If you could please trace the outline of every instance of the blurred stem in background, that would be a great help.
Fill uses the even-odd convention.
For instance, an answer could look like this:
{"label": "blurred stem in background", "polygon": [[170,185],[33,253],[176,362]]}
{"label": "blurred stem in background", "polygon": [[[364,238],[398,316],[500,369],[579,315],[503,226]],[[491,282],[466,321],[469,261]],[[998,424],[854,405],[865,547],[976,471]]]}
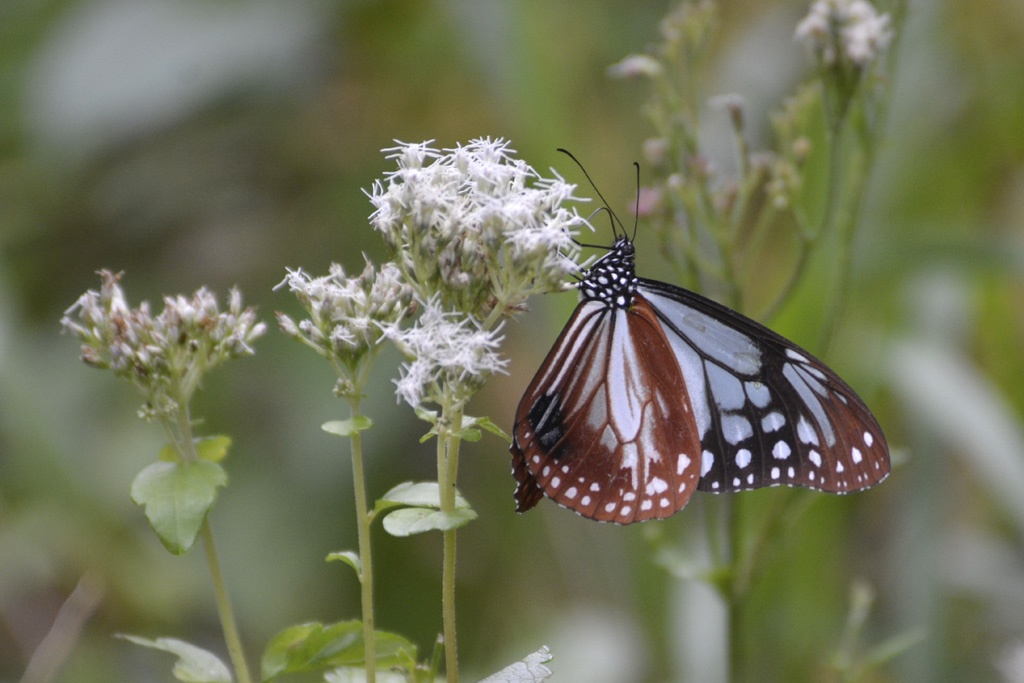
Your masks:
{"label": "blurred stem in background", "polygon": [[[818,353],[826,352],[849,299],[854,244],[860,211],[885,125],[895,68],[895,47],[906,17],[906,0],[894,0],[883,14],[865,0],[817,0],[795,30],[795,38],[806,45],[815,63],[815,78],[797,91],[771,119],[776,141],[774,150],[752,150],[745,129],[744,101],[737,95],[716,96],[709,103],[726,111],[732,128],[736,175],[723,174],[721,161],[709,157],[701,148],[702,80],[715,35],[717,9],[711,0],[682,1],[661,23],[662,42],[647,55],[631,55],[608,70],[613,77],[647,79],[651,93],[644,110],[656,134],[644,144],[644,156],[655,179],[641,191],[637,211],[646,218],[680,279],[691,289],[711,293],[728,305],[750,315],[752,294],[764,298],[765,281],[774,283],[776,294],[760,302],[762,320],[772,318],[790,302],[815,258],[832,262],[831,291],[820,304],[824,312]],[[801,496],[780,492],[780,501],[765,519],[751,519],[741,496],[723,496],[717,500],[728,543],[712,542],[714,567],[706,575],[727,605],[730,678],[735,681],[755,680],[745,636],[745,610],[748,594],[767,541],[778,536],[779,522],[796,513]],[[777,262],[772,249],[789,241],[797,250],[786,275],[781,279],[764,265]],[[817,167],[826,169],[823,197],[811,192],[806,173]]]}

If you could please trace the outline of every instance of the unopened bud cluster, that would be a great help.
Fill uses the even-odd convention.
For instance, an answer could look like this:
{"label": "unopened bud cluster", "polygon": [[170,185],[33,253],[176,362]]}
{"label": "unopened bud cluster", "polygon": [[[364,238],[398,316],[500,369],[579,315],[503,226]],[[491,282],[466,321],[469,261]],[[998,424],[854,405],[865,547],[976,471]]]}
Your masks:
{"label": "unopened bud cluster", "polygon": [[357,364],[368,354],[374,353],[388,329],[397,325],[413,312],[413,291],[403,280],[395,264],[386,263],[378,270],[367,260],[363,272],[357,277],[347,277],[341,265],[332,264],[327,276],[313,277],[300,270],[290,270],[282,285],[287,285],[310,316],[297,323],[283,313],[276,314],[282,331],[308,345],[322,355],[339,363],[353,373],[357,370]]}
{"label": "unopened bud cluster", "polygon": [[265,325],[257,321],[253,308],[243,308],[241,294],[237,289],[231,289],[227,310],[221,313],[215,296],[205,288],[199,288],[190,298],[182,295],[164,298],[164,310],[154,317],[147,301],[131,310],[119,283],[121,275],[102,269],[100,291],[87,291],[66,312],[61,321],[62,329],[82,340],[82,359],[91,366],[111,369],[119,376],[129,380],[148,398],[142,414],[147,417],[168,415],[189,399],[206,372],[229,359],[253,354],[251,343],[265,332]]}

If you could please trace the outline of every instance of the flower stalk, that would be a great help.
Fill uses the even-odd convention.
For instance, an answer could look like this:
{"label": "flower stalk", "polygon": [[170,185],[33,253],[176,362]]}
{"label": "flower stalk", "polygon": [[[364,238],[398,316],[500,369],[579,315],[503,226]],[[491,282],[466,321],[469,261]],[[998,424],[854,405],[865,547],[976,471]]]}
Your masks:
{"label": "flower stalk", "polygon": [[[367,683],[376,683],[376,656],[372,550],[370,535],[371,518],[367,508],[365,479],[363,471],[362,436],[361,431],[355,431],[350,438],[354,496],[356,509],[357,534],[360,563],[359,573],[364,643],[365,673]],[[354,422],[361,417],[359,397],[353,397],[350,401],[351,410],[350,417]]]}
{"label": "flower stalk", "polygon": [[[499,355],[503,320],[523,311],[526,299],[533,294],[565,290],[567,278],[578,271],[579,248],[573,238],[585,221],[562,204],[574,200],[575,186],[558,177],[547,179],[516,157],[506,141],[485,138],[449,150],[432,149],[429,142],[414,144],[402,143],[386,151],[399,167],[367,192],[376,209],[371,218],[418,303],[419,317],[409,329],[390,328],[386,333],[407,358],[395,387],[397,395],[432,423],[438,439],[436,451],[440,514],[443,519],[442,608],[447,681],[458,681],[456,609],[457,472],[467,403],[494,372],[503,372],[508,361]],[[426,408],[427,404],[440,405],[440,416]]]}
{"label": "flower stalk", "polygon": [[[92,367],[112,370],[117,376],[130,382],[146,398],[138,416],[158,422],[168,438],[173,466],[170,470],[151,466],[137,476],[132,495],[138,503],[147,505],[147,517],[166,546],[178,555],[188,551],[199,535],[202,539],[224,638],[238,682],[251,683],[250,675],[209,520],[215,489],[227,479],[216,462],[225,455],[226,444],[217,456],[203,462],[193,434],[190,401],[207,371],[228,360],[253,354],[251,343],[265,332],[265,324],[257,322],[253,309],[243,309],[240,292],[231,290],[227,311],[220,311],[215,297],[203,287],[190,296],[164,297],[164,311],[152,316],[148,301],[131,310],[119,283],[121,275],[102,269],[100,291],[87,291],[65,314],[61,321],[63,330],[82,340],[82,360]],[[173,498],[173,506],[181,510],[199,510],[195,515],[182,514],[168,526],[159,511],[150,511],[150,486],[159,495]],[[185,467],[202,464],[210,466],[200,472],[200,487],[161,487],[162,482],[181,473]]]}
{"label": "flower stalk", "polygon": [[379,342],[413,311],[412,290],[401,281],[398,269],[392,264],[386,264],[378,270],[367,261],[362,275],[348,278],[340,265],[332,264],[329,275],[315,278],[299,270],[290,271],[282,285],[287,284],[310,316],[298,323],[282,312],[277,315],[281,330],[314,350],[329,361],[337,376],[336,395],[347,400],[350,407],[350,417],[344,429],[332,432],[348,436],[350,444],[359,557],[357,572],[360,583],[365,672],[366,683],[376,681],[376,637],[374,612],[372,546],[370,537],[372,517],[367,503],[362,444],[362,432],[369,423],[360,409],[364,388],[371,368],[380,349]]}

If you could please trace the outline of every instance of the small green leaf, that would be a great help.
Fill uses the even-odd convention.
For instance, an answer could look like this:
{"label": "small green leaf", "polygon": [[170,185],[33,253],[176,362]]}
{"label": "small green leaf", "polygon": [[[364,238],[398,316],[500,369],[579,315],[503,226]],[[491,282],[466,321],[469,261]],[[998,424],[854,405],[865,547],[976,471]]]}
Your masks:
{"label": "small green leaf", "polygon": [[480,681],[480,683],[539,683],[549,678],[553,672],[544,665],[553,659],[547,646],[543,646],[537,651],[527,656],[523,659]]}
{"label": "small green leaf", "polygon": [[227,456],[228,450],[232,443],[231,437],[222,435],[203,437],[195,440],[196,449],[199,458],[210,462],[219,463]]}
{"label": "small green leaf", "polygon": [[140,646],[164,651],[179,656],[172,671],[176,679],[185,683],[231,683],[232,679],[229,668],[212,653],[183,641],[171,638],[160,638],[153,640],[119,633],[118,637]]}
{"label": "small green leaf", "polygon": [[326,561],[341,561],[347,564],[353,568],[358,578],[362,581],[362,575],[361,560],[358,554],[352,551],[340,551],[331,553],[326,557]]}
{"label": "small green leaf", "polygon": [[227,484],[227,474],[219,464],[204,460],[184,463],[158,462],[147,467],[138,474],[131,486],[131,497],[134,502],[145,507],[145,513],[152,527],[167,549],[174,554],[182,555],[192,547],[209,510],[215,500],[217,488]]}
{"label": "small green leaf", "polygon": [[489,418],[485,417],[478,418],[464,417],[463,422],[463,427],[479,427],[511,443],[511,437]]}
{"label": "small green leaf", "polygon": [[[404,482],[394,487],[384,494],[378,502],[377,509],[392,507],[396,505],[437,508],[441,508],[438,482]],[[457,491],[455,504],[456,508],[470,508],[469,504]],[[381,501],[385,501],[386,505],[380,506]]]}
{"label": "small green leaf", "polygon": [[446,512],[425,508],[417,507],[397,510],[387,515],[383,521],[384,529],[393,536],[403,537],[434,530],[446,531],[463,526],[477,517],[477,513],[471,509],[464,508]]}
{"label": "small green leaf", "polygon": [[177,450],[172,444],[167,444],[160,449],[158,456],[158,460],[162,462],[169,462],[173,463],[182,462],[182,459]]}
{"label": "small green leaf", "polygon": [[479,441],[482,436],[480,430],[470,427],[466,427],[455,433],[456,437],[466,441],[473,442]]}
{"label": "small green leaf", "polygon": [[415,407],[414,410],[416,416],[420,419],[427,422],[436,425],[438,417],[438,412],[424,409],[420,407]]}
{"label": "small green leaf", "polygon": [[369,417],[362,415],[358,415],[348,419],[339,421],[330,421],[323,424],[322,429],[329,433],[344,437],[347,437],[372,427],[373,423]]}
{"label": "small green leaf", "polygon": [[[317,622],[308,623],[287,628],[274,636],[268,644],[261,661],[261,677],[265,681],[283,674],[317,671],[342,666],[365,666],[363,631],[362,621],[354,620],[326,626]],[[382,668],[399,666],[412,670],[415,666],[416,647],[407,640],[392,633],[377,631],[375,635],[377,665]]]}

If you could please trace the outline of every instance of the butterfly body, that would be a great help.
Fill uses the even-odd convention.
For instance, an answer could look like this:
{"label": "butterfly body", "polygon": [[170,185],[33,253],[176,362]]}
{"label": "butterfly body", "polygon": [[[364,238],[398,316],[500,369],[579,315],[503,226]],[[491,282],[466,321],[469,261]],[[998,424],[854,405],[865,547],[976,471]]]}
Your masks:
{"label": "butterfly body", "polygon": [[524,512],[546,496],[586,517],[623,524],[670,516],[685,506],[695,489],[718,493],[779,485],[794,485],[841,493],[867,488],[885,478],[889,470],[888,450],[880,427],[860,398],[837,375],[803,349],[758,323],[688,290],[635,276],[634,244],[620,236],[611,250],[584,273],[579,283],[580,303],[529,386],[517,410],[511,449],[518,511]]}

